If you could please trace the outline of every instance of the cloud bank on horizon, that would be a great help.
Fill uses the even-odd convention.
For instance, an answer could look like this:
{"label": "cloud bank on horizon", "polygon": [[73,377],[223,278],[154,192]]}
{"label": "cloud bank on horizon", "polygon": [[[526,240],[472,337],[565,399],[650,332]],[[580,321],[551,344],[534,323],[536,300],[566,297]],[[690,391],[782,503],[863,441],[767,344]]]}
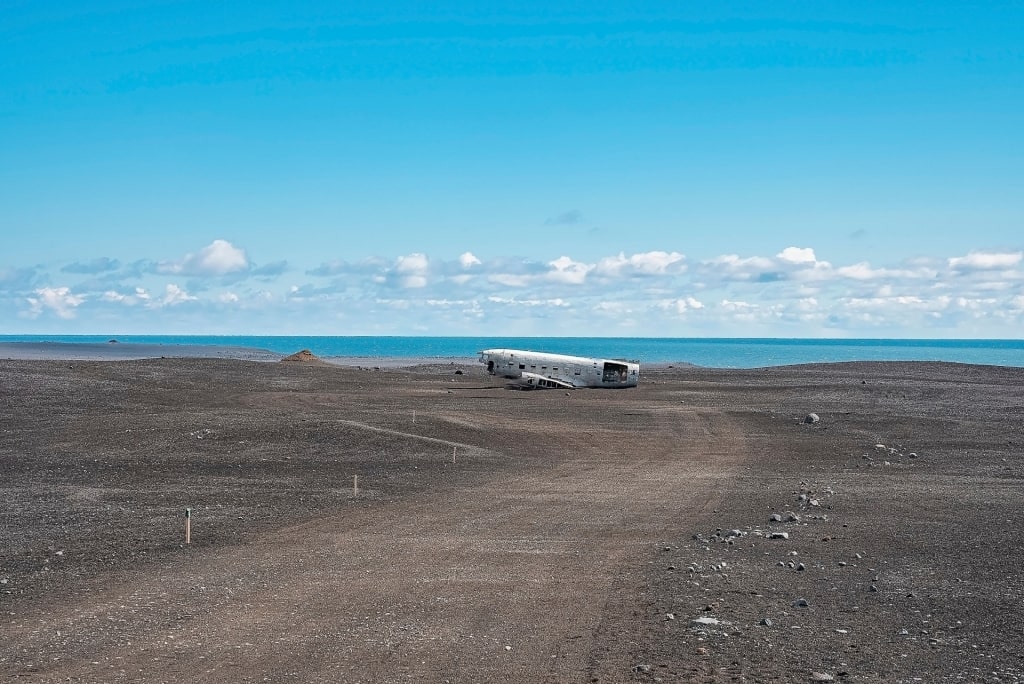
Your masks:
{"label": "cloud bank on horizon", "polygon": [[771,255],[725,254],[695,261],[678,251],[613,254],[587,262],[565,254],[546,260],[506,257],[485,260],[468,251],[445,258],[416,253],[324,262],[306,269],[277,261],[268,268],[254,261],[243,246],[218,238],[194,251],[167,259],[140,259],[126,264],[108,256],[48,269],[40,267],[0,270],[0,294],[9,333],[163,334],[487,335],[877,337],[1004,337],[1024,324],[1024,251],[980,251],[940,258],[920,257],[898,263],[833,263],[819,258],[812,247],[788,246]]}
{"label": "cloud bank on horizon", "polygon": [[769,3],[474,2],[302,3],[267,0],[217,5],[173,0],[99,0],[88,3],[5,3],[0,11],[0,334],[111,334],[469,335],[1018,338],[1024,336],[1024,87],[1024,3],[773,2]]}

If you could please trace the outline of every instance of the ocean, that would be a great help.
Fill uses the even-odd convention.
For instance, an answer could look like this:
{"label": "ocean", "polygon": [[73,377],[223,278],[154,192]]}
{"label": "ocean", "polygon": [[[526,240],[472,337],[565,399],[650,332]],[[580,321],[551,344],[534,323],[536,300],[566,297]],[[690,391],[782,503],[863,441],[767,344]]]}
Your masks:
{"label": "ocean", "polygon": [[348,357],[394,359],[458,359],[475,358],[480,350],[490,348],[515,348],[594,357],[636,360],[642,363],[684,363],[717,368],[752,368],[823,362],[898,360],[903,361],[942,361],[990,365],[1024,367],[1024,340],[810,339],[690,338],[498,337],[306,336],[192,336],[158,335],[94,336],[0,335],[0,343],[23,343],[104,344],[114,339],[121,343],[169,346],[162,354],[173,357],[175,346],[206,346],[263,350],[284,356],[305,349],[320,357]]}

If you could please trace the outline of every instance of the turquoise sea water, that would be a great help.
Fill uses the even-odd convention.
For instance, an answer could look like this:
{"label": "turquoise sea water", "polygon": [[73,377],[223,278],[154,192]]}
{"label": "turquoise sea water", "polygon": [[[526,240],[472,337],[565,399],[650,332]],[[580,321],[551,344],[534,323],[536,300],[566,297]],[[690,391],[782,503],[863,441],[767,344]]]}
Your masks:
{"label": "turquoise sea water", "polygon": [[[286,355],[307,348],[319,357],[372,357],[384,359],[422,358],[474,358],[481,349],[500,347],[537,350],[584,356],[638,360],[642,363],[690,363],[701,366],[725,368],[749,368],[822,362],[884,360],[946,361],[979,364],[1024,367],[1024,340],[785,339],[685,338],[397,337],[204,336],[82,336],[12,335],[0,337],[0,343],[22,342],[43,343],[107,343],[110,339],[137,344],[240,347],[263,350]],[[166,355],[173,355],[173,349],[168,349]]]}

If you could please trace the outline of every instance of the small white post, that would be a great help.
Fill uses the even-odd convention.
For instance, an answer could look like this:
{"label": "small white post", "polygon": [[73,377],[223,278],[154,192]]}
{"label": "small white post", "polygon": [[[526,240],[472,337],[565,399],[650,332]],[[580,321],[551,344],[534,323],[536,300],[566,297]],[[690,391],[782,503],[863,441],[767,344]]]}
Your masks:
{"label": "small white post", "polygon": [[353,496],[358,496],[358,475],[354,475],[353,478]]}
{"label": "small white post", "polygon": [[453,464],[456,463],[457,446],[453,446]]}
{"label": "small white post", "polygon": [[185,508],[185,544],[188,545],[190,544],[190,528],[191,508]]}
{"label": "small white post", "polygon": [[413,410],[412,415],[412,423],[415,424],[416,422],[416,414],[415,410]]}

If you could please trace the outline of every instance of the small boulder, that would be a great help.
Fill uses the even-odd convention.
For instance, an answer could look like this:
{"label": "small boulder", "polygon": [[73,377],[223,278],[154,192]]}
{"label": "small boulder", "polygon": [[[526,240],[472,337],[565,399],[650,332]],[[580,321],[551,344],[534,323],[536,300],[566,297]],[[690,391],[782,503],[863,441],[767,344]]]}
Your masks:
{"label": "small boulder", "polygon": [[804,419],[804,424],[817,424],[820,420],[819,416],[815,413],[809,413]]}

